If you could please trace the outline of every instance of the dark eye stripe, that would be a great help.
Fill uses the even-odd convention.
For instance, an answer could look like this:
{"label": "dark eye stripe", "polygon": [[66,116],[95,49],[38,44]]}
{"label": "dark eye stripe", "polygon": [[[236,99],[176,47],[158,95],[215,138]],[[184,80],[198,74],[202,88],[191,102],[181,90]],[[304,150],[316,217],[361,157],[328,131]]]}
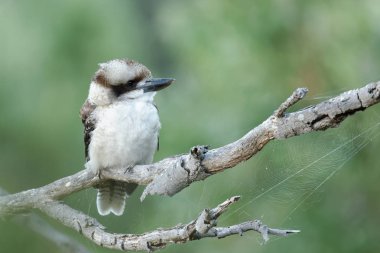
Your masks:
{"label": "dark eye stripe", "polygon": [[127,85],[133,86],[131,85],[137,85],[137,84],[140,80],[136,78],[132,80],[129,80],[127,83]]}
{"label": "dark eye stripe", "polygon": [[123,83],[115,86],[111,86],[111,88],[116,97],[118,97],[130,91],[135,90],[137,85],[141,79],[137,78],[130,80],[126,83]]}
{"label": "dark eye stripe", "polygon": [[128,92],[136,89],[137,84],[145,78],[148,78],[148,75],[149,73],[142,71],[136,75],[135,78],[130,80],[126,83],[122,83],[118,85],[111,85],[111,88],[116,97],[118,97]]}

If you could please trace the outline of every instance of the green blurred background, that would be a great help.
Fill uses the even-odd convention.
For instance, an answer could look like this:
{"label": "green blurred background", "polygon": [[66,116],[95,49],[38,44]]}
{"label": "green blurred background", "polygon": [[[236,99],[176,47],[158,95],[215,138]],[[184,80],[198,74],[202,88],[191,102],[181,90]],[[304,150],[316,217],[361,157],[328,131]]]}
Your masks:
{"label": "green blurred background", "polygon": [[[77,113],[87,95],[89,82],[99,62],[125,57],[137,60],[148,66],[156,77],[173,77],[177,80],[174,85],[156,96],[163,126],[160,137],[160,150],[156,155],[155,160],[188,151],[193,145],[206,144],[217,147],[237,139],[266,118],[297,87],[307,86],[311,92],[295,109],[319,102],[343,91],[359,87],[369,82],[380,80],[380,1],[372,0],[309,1],[295,0],[230,1],[220,0],[205,1],[147,0],[142,1],[100,0],[83,1],[1,0],[0,5],[0,186],[10,193],[41,186],[82,169],[84,161],[81,123]],[[209,239],[167,247],[163,252],[379,252],[380,203],[379,136],[380,106],[375,106],[346,120],[339,128],[281,141],[272,142],[257,156],[233,169],[194,184],[173,197],[150,196],[142,203],[138,201],[142,188],[128,200],[126,213],[121,217],[101,217],[96,213],[95,190],[89,189],[64,199],[67,203],[95,217],[113,232],[140,233],[159,227],[167,227],[192,220],[204,207],[211,207],[234,195],[242,195],[242,200],[220,219],[219,225],[223,226],[257,218],[272,226],[301,229],[303,233],[287,238],[273,238],[264,246],[259,235],[249,231],[242,237],[234,236],[221,240]],[[25,228],[8,221],[0,221],[0,252],[60,252],[54,244]],[[49,223],[85,245],[92,252],[113,252],[96,246],[76,233],[47,218]]]}

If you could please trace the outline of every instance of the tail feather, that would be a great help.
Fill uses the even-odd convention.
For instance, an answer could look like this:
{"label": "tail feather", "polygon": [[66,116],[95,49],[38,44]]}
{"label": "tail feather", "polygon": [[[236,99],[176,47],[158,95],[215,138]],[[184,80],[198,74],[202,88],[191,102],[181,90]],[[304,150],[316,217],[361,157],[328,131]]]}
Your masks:
{"label": "tail feather", "polygon": [[129,184],[128,183],[110,180],[99,186],[98,190],[97,199],[97,207],[99,214],[103,216],[111,213],[111,212],[118,216],[122,215],[124,211],[125,207],[125,201],[129,194],[131,193]]}

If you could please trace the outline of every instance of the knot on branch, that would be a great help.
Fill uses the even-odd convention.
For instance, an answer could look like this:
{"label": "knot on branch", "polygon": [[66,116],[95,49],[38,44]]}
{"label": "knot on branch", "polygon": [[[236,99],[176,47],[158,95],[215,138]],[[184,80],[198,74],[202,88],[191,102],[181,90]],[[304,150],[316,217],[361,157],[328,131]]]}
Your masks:
{"label": "knot on branch", "polygon": [[205,155],[208,151],[209,146],[205,145],[198,145],[196,146],[191,148],[190,152],[190,156],[188,158],[187,162],[183,164],[183,168],[188,174],[188,180],[189,184],[195,181],[201,180],[205,179],[208,175],[206,169],[202,166],[202,162],[205,156]]}
{"label": "knot on branch", "polygon": [[154,194],[171,196],[175,194],[195,181],[203,180],[210,175],[202,165],[202,161],[208,151],[208,146],[204,145],[199,145],[191,148],[189,155],[183,155],[178,157],[178,161],[174,163],[168,164],[168,168],[163,171],[152,180],[147,186],[142,195],[140,199],[142,200],[148,195],[152,195]]}
{"label": "knot on branch", "polygon": [[207,145],[198,145],[196,146],[191,148],[190,152],[193,157],[201,161],[202,160],[203,160],[205,155],[208,151],[209,146]]}

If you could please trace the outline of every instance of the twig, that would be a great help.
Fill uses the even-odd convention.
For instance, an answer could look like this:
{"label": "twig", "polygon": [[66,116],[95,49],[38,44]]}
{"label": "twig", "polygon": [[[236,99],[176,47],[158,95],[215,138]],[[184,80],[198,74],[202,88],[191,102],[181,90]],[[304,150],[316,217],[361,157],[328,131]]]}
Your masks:
{"label": "twig", "polygon": [[308,89],[306,88],[297,88],[293,93],[287,100],[280,105],[278,109],[274,112],[273,116],[278,117],[283,117],[286,110],[299,101],[305,97],[308,91]]}

